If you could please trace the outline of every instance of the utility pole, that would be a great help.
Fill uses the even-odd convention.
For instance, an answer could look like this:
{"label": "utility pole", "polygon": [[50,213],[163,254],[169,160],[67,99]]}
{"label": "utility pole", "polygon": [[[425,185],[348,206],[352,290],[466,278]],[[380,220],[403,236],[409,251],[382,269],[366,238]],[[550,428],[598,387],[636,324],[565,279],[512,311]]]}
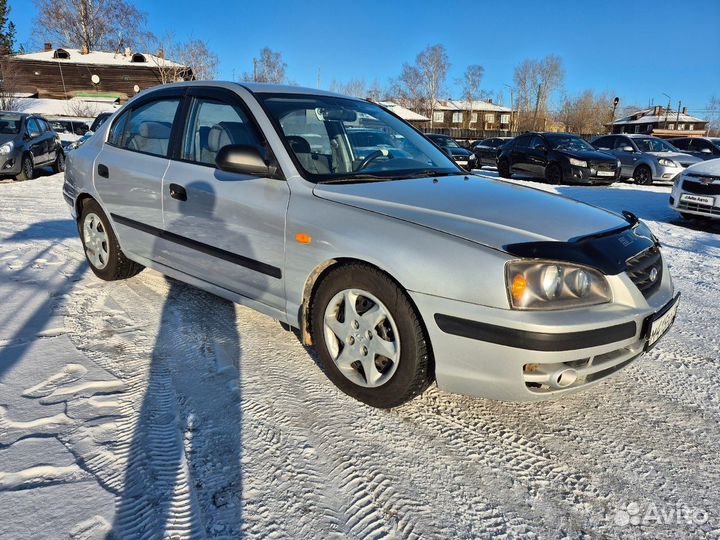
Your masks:
{"label": "utility pole", "polygon": [[664,127],[667,129],[668,116],[670,107],[671,107],[671,97],[668,95],[664,93],[662,94],[668,98],[668,105],[665,112],[665,123]]}
{"label": "utility pole", "polygon": [[253,58],[253,82],[257,82],[257,59],[255,58]]}
{"label": "utility pole", "polygon": [[514,102],[513,95],[513,87],[507,84],[504,85],[509,88],[510,92],[510,119],[509,128],[510,132],[514,132],[514,125],[513,100]]}
{"label": "utility pole", "polygon": [[536,123],[539,109],[539,105],[541,94],[542,85],[538,85],[538,90],[536,99],[536,103],[534,111],[533,122],[533,131],[537,130],[536,129]]}
{"label": "utility pole", "polygon": [[681,100],[679,100],[678,105],[677,115],[676,120],[676,124],[675,128],[678,129],[678,126],[680,118],[681,104],[682,104]]}

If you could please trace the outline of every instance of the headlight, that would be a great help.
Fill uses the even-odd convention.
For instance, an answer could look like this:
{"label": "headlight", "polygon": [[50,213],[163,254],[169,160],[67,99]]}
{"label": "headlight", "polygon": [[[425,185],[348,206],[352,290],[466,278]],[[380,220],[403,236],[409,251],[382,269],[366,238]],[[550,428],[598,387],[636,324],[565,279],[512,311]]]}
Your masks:
{"label": "headlight", "polygon": [[587,166],[587,162],[582,160],[578,160],[573,158],[569,158],[569,160],[570,164],[574,166],[586,168]]}
{"label": "headlight", "polygon": [[506,280],[511,307],[520,310],[553,310],[573,308],[610,302],[612,298],[609,285],[605,277],[598,271],[588,267],[560,262],[512,261],[506,264]]}
{"label": "headlight", "polygon": [[678,164],[672,160],[664,158],[660,158],[658,161],[660,165],[668,167],[678,167]]}
{"label": "headlight", "polygon": [[12,151],[14,147],[14,143],[11,141],[0,146],[0,154],[4,155],[8,154]]}

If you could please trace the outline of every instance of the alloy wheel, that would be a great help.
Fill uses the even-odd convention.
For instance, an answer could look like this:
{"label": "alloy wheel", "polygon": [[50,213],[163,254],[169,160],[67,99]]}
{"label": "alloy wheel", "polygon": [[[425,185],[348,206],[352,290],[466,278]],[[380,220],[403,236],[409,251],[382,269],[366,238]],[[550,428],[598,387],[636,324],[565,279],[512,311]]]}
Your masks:
{"label": "alloy wheel", "polygon": [[337,293],[327,305],[324,315],[324,336],[327,349],[340,372],[353,383],[363,387],[372,388],[381,386],[390,380],[397,369],[400,358],[400,342],[396,324],[386,306],[372,294],[359,289],[346,289]]}
{"label": "alloy wheel", "polygon": [[107,232],[99,216],[94,213],[88,213],[85,218],[83,225],[83,240],[88,258],[94,267],[100,270],[107,266],[109,259],[109,241]]}

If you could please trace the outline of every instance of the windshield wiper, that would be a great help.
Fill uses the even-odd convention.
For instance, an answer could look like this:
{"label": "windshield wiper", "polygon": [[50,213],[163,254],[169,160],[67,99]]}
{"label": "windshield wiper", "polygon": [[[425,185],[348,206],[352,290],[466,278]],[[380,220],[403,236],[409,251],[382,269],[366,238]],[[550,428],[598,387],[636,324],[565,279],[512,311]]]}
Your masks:
{"label": "windshield wiper", "polygon": [[324,180],[319,180],[318,183],[325,184],[330,184],[351,183],[359,181],[388,181],[393,180],[397,177],[389,176],[384,176],[369,174],[359,174],[351,176],[337,178],[333,178]]}

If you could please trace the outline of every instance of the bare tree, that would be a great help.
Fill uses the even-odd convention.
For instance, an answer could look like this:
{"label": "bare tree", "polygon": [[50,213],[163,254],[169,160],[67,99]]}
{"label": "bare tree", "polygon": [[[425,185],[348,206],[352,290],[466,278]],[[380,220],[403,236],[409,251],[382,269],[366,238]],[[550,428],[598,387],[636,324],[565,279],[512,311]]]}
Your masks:
{"label": "bare tree", "polygon": [[720,97],[716,96],[712,96],[709,101],[707,107],[707,115],[709,123],[708,126],[708,134],[712,136],[720,136]]}
{"label": "bare tree", "polygon": [[368,87],[366,81],[363,79],[352,79],[346,83],[338,82],[340,81],[333,80],[330,86],[330,90],[337,93],[360,98],[364,98],[368,97]]}
{"label": "bare tree", "polygon": [[266,47],[260,51],[260,58],[253,58],[253,70],[251,74],[247,72],[243,74],[243,81],[276,84],[289,83],[286,76],[287,64],[283,61],[281,52],[273,52],[270,48]]}
{"label": "bare tree", "polygon": [[540,125],[544,125],[548,117],[549,103],[552,94],[561,88],[564,80],[564,70],[562,66],[562,61],[557,55],[549,55],[539,60],[526,59],[515,68],[514,75],[514,80],[517,93],[516,103],[519,115],[518,122],[519,129],[536,129]]}
{"label": "bare tree", "polygon": [[203,80],[213,80],[217,74],[218,57],[208,47],[205,41],[194,39],[183,42],[176,41],[172,33],[167,33],[161,38],[153,37],[145,46],[148,50],[157,52],[150,58],[156,66],[161,85],[179,81],[192,79]]}
{"label": "bare tree", "polygon": [[415,65],[403,64],[401,75],[393,85],[394,92],[397,96],[396,99],[409,108],[429,113],[431,123],[437,100],[443,91],[450,64],[446,49],[443,45],[437,44],[426,48],[417,55]]}
{"label": "bare tree", "polygon": [[49,41],[80,49],[86,52],[96,49],[120,50],[125,47],[136,47],[147,40],[149,33],[146,29],[147,16],[127,0],[34,0],[38,15],[36,21],[44,38]]}
{"label": "bare tree", "polygon": [[7,111],[17,111],[22,110],[23,100],[17,96],[18,88],[17,79],[12,60],[7,55],[0,58],[0,110]]}
{"label": "bare tree", "polygon": [[98,115],[100,112],[97,105],[77,98],[66,100],[65,107],[65,114],[75,117],[84,118],[92,118]]}
{"label": "bare tree", "polygon": [[172,57],[175,61],[189,68],[192,72],[194,78],[198,80],[214,80],[217,76],[217,69],[219,62],[218,56],[209,49],[206,42],[198,39],[193,39],[186,42],[178,44],[175,48],[174,54]]}
{"label": "bare tree", "polygon": [[474,105],[475,102],[480,99],[480,88],[484,73],[484,68],[480,65],[471,65],[466,68],[463,79],[461,80],[463,95],[463,97],[469,104],[470,115],[466,120],[467,127],[471,121]]}
{"label": "bare tree", "polygon": [[592,90],[587,90],[573,98],[565,98],[558,114],[557,119],[564,124],[567,131],[586,134],[597,134],[606,132],[605,126],[612,120],[612,94],[608,92],[596,95]]}

